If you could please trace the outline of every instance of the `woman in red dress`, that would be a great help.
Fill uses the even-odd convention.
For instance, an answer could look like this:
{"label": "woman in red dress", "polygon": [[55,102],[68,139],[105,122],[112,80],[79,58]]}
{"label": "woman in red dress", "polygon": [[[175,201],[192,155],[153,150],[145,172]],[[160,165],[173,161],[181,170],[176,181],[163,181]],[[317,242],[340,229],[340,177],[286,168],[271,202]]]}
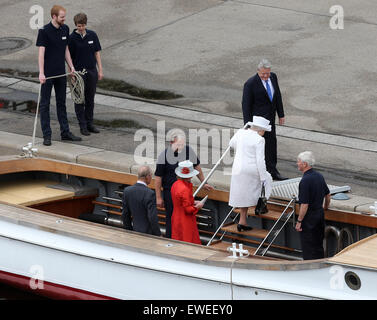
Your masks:
{"label": "woman in red dress", "polygon": [[191,178],[197,175],[199,172],[193,168],[193,163],[188,160],[179,163],[175,171],[179,179],[174,183],[171,189],[171,193],[173,205],[172,224],[172,239],[180,240],[197,244],[201,244],[196,219],[196,214],[204,205],[199,201],[195,201],[193,195],[193,186],[191,182]]}

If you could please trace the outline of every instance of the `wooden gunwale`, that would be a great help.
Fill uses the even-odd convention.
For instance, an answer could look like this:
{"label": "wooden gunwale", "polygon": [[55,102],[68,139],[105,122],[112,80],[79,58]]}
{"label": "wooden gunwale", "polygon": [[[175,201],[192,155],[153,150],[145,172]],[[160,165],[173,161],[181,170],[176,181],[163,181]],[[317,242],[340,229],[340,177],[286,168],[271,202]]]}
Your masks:
{"label": "wooden gunwale", "polygon": [[[71,163],[61,161],[42,158],[19,158],[21,159],[1,160],[0,174],[12,173],[30,171],[38,171],[51,172],[76,176],[111,182],[128,185],[136,183],[137,179],[136,175],[129,173]],[[325,220],[373,228],[377,228],[377,218],[372,216],[364,215],[357,212],[333,209],[332,208],[325,211]],[[199,192],[198,197],[203,197],[208,194],[208,198],[215,201],[228,202],[230,192],[216,189],[208,192],[203,190]],[[281,200],[282,206],[271,204],[268,205],[272,211],[282,210],[286,203]],[[153,179],[150,186],[153,190],[155,188]],[[298,205],[296,205],[296,212],[298,212]],[[252,207],[249,211],[252,216]],[[275,217],[269,217],[270,219],[275,220]],[[194,187],[194,191],[198,187]],[[262,214],[260,217],[264,218]]]}

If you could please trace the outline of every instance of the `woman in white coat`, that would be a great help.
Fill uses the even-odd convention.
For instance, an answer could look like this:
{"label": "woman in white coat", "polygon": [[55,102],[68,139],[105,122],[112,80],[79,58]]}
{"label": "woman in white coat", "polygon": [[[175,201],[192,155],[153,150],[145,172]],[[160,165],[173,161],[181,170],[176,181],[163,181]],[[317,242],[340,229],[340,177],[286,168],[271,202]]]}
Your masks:
{"label": "woman in white coat", "polygon": [[247,225],[247,212],[249,207],[256,205],[261,194],[262,185],[265,184],[265,195],[267,199],[270,196],[272,187],[272,176],[267,172],[265,162],[265,141],[263,137],[265,131],[271,131],[271,126],[269,120],[259,116],[253,116],[253,122],[249,122],[247,128],[238,130],[228,144],[236,151],[232,168],[232,173],[230,189],[229,202],[229,206],[240,208],[240,219],[237,227],[238,231],[253,229]]}

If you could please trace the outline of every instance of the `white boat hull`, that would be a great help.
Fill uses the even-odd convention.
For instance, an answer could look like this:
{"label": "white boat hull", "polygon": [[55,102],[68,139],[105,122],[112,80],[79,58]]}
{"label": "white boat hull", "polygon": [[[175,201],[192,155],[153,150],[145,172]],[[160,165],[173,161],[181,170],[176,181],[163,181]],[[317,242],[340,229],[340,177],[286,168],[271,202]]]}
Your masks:
{"label": "white boat hull", "polygon": [[[338,266],[329,264],[324,267],[310,269],[299,267],[295,270],[293,261],[285,270],[277,265],[277,270],[268,270],[255,264],[235,267],[230,264],[199,263],[182,260],[173,255],[155,255],[130,247],[111,245],[56,233],[38,228],[33,228],[8,221],[0,220],[0,275],[8,274],[20,276],[29,283],[30,290],[35,289],[37,293],[63,298],[114,299],[138,300],[151,299],[219,300],[238,299],[376,299],[377,276],[375,271]],[[342,273],[352,269],[360,278],[363,286],[357,291],[352,290],[344,283]],[[164,242],[174,251],[175,242]]]}

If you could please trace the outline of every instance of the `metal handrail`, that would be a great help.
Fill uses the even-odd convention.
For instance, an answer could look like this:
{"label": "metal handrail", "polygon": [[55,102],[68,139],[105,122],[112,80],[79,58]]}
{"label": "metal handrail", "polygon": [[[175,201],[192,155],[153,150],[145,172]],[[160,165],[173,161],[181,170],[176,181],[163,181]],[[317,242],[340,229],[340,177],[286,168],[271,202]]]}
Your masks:
{"label": "metal handrail", "polygon": [[[230,151],[231,147],[229,145],[223,154],[212,169],[211,170],[207,176],[201,183],[194,193],[193,195],[194,199],[195,197],[199,192],[202,188],[207,182],[214,172],[219,164],[220,164],[222,160],[229,151]],[[248,125],[248,123],[246,123],[243,127],[242,129],[245,129]]]}
{"label": "metal handrail", "polygon": [[209,241],[206,246],[210,246],[210,245],[217,234],[223,226],[225,222],[228,218],[235,208],[236,207],[232,207],[232,208],[227,215],[216,231],[213,235],[211,239]]}
{"label": "metal handrail", "polygon": [[[263,251],[261,255],[264,256],[265,254],[273,243],[290,218],[295,212],[295,202],[296,200],[295,195],[288,204],[282,213],[279,218],[275,223],[266,236],[262,241],[253,255],[257,255],[262,246],[263,246],[272,232],[275,232],[274,237],[269,243],[268,245]],[[283,217],[290,206],[291,206],[292,202],[294,203],[292,210],[289,214],[286,220],[283,225],[280,229],[276,231],[274,231],[276,225],[278,224]]]}

